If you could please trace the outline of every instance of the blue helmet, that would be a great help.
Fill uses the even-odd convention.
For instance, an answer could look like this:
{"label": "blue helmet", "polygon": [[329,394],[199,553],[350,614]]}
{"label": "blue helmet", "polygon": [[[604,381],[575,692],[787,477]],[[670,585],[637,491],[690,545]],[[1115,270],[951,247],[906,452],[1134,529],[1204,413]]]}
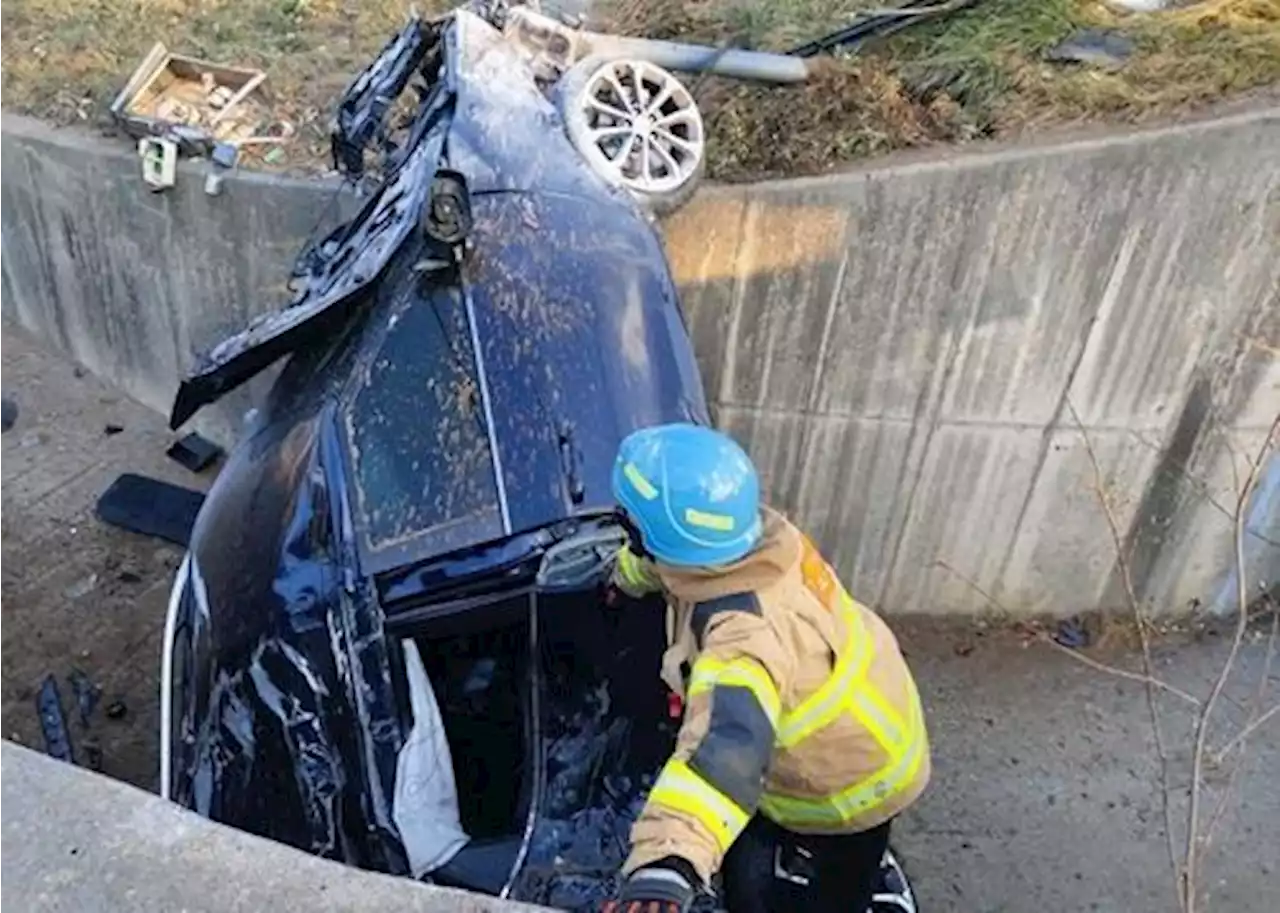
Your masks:
{"label": "blue helmet", "polygon": [[757,473],[748,455],[732,438],[710,428],[691,424],[672,424],[637,430],[622,440],[612,475],[613,495],[638,532],[645,550],[661,563],[678,567],[712,567],[731,563],[745,556],[760,541],[762,528]]}

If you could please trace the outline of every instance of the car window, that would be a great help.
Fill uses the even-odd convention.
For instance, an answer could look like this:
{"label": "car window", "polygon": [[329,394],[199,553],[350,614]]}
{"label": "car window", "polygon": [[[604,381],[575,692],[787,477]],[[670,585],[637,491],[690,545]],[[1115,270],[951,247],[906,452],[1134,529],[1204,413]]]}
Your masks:
{"label": "car window", "polygon": [[439,287],[420,293],[418,283],[391,275],[380,286],[396,299],[386,311],[389,327],[348,406],[346,419],[352,454],[358,506],[370,547],[377,551],[436,529],[445,540],[449,529],[486,517],[497,518],[497,495],[491,454],[463,298],[455,288]]}

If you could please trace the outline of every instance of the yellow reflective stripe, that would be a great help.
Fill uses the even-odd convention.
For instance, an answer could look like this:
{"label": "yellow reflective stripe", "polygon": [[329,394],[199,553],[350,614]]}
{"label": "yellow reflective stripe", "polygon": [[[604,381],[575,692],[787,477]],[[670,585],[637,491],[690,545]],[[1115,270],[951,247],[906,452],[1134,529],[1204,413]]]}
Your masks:
{"label": "yellow reflective stripe", "polygon": [[924,760],[925,742],[919,707],[913,702],[911,718],[911,740],[905,751],[896,752],[882,768],[870,777],[838,793],[819,799],[806,799],[766,794],[761,799],[761,810],[771,818],[784,826],[838,826],[898,795],[914,781]]}
{"label": "yellow reflective stripe", "polygon": [[776,729],[781,711],[781,698],[771,678],[761,664],[754,660],[743,657],[727,662],[703,656],[694,663],[687,692],[690,697],[718,686],[737,686],[744,687],[751,691],[757,702],[766,714],[772,727]]}
{"label": "yellow reflective stripe", "polygon": [[646,500],[655,500],[658,496],[658,491],[651,481],[645,477],[634,463],[626,463],[623,469],[623,475],[632,485],[640,496]]}
{"label": "yellow reflective stripe", "polygon": [[891,756],[903,750],[904,744],[902,731],[891,720],[884,716],[872,698],[872,690],[864,684],[857,692],[849,696],[847,708],[860,725],[870,732],[880,746]]}
{"label": "yellow reflective stripe", "polygon": [[721,852],[725,852],[746,826],[750,816],[730,799],[689,768],[685,762],[674,758],[667,762],[649,794],[648,802],[684,813],[693,817],[711,832]]}
{"label": "yellow reflective stripe", "polygon": [[856,681],[863,675],[870,660],[870,647],[863,624],[851,598],[846,593],[842,600],[843,615],[848,629],[844,654],[838,661],[829,678],[823,685],[782,720],[777,739],[779,745],[788,749],[831,723],[846,709],[848,697]]}
{"label": "yellow reflective stripe", "polygon": [[864,709],[869,711],[871,706],[880,720],[892,745],[900,749],[905,747],[908,734],[908,726],[896,709],[888,702],[881,691],[873,687],[867,682],[858,690],[858,699]]}
{"label": "yellow reflective stripe", "polygon": [[634,592],[641,592],[660,588],[660,583],[650,571],[645,562],[627,548],[623,548],[618,551],[616,567],[617,575],[621,584],[624,588]]}
{"label": "yellow reflective stripe", "polygon": [[723,532],[732,532],[734,528],[734,520],[731,516],[706,512],[692,508],[687,508],[685,512],[685,521],[692,525]]}

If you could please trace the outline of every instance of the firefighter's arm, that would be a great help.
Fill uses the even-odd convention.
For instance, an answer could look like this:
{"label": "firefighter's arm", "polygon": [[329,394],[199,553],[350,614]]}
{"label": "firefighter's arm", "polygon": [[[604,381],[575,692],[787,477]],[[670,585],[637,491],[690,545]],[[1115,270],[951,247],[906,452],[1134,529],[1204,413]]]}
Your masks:
{"label": "firefighter's arm", "polygon": [[784,684],[791,676],[791,662],[776,631],[761,615],[753,594],[739,594],[696,606],[693,624],[701,646],[691,671],[683,722],[674,752],[656,780],[641,815],[632,829],[632,852],[623,869],[626,874],[672,856],[687,861],[705,885],[720,867],[725,853],[757,810],[772,751]]}
{"label": "firefighter's arm", "polygon": [[651,562],[638,556],[625,545],[617,553],[609,584],[632,598],[638,599],[661,590],[662,585]]}

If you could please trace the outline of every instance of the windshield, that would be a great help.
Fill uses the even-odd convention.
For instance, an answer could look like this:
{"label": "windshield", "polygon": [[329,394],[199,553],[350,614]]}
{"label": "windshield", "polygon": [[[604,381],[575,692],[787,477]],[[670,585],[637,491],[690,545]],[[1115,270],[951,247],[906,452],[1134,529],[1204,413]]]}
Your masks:
{"label": "windshield", "polygon": [[387,330],[346,409],[346,428],[350,439],[358,509],[369,548],[376,552],[430,537],[429,551],[436,552],[503,535],[493,463],[474,361],[464,300],[458,288],[436,285],[423,291],[420,283],[394,269],[378,287],[378,296],[391,298],[384,310]]}

